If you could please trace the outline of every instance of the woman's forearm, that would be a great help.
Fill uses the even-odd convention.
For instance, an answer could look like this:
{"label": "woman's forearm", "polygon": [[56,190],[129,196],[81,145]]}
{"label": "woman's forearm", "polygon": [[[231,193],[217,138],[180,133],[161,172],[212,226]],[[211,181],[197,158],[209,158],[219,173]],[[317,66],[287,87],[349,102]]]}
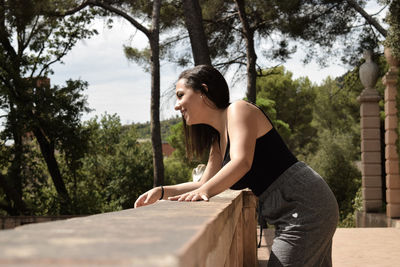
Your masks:
{"label": "woman's forearm", "polygon": [[202,184],[203,183],[197,182],[185,182],[187,183],[183,183],[174,185],[163,186],[164,190],[164,195],[163,199],[167,199],[169,197],[178,195],[183,194],[190,191],[198,189]]}
{"label": "woman's forearm", "polygon": [[201,185],[209,195],[211,197],[216,195],[231,187],[233,185],[242,177],[247,173],[250,168],[249,166],[243,163],[243,161],[234,161],[232,160],[225,165],[217,174],[205,183]]}

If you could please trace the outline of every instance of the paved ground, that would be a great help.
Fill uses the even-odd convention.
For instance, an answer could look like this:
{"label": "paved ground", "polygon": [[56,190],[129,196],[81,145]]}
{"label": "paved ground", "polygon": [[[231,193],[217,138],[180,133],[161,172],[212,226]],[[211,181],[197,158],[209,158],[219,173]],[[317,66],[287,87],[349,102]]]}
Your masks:
{"label": "paved ground", "polygon": [[[400,266],[400,228],[338,228],[335,234],[333,242],[333,250],[332,254],[334,267],[393,267]],[[259,267],[267,266],[267,263],[272,242],[273,234],[272,230],[264,230],[261,248],[258,251]]]}

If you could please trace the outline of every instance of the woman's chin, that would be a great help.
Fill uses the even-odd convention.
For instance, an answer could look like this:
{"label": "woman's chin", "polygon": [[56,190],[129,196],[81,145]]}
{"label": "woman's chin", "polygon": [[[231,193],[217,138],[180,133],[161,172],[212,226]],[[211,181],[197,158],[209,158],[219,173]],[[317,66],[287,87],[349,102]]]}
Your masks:
{"label": "woman's chin", "polygon": [[186,121],[186,125],[191,126],[196,124],[200,124],[195,122],[194,122],[189,119],[184,120]]}

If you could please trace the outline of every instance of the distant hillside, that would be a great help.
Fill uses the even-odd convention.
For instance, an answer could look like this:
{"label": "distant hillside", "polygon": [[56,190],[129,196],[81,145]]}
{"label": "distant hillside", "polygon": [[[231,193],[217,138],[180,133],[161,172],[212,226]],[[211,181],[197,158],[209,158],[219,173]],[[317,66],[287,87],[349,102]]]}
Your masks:
{"label": "distant hillside", "polygon": [[[173,118],[161,121],[161,136],[163,141],[165,141],[169,135],[171,126],[172,126],[178,123],[182,120],[180,117],[177,117]],[[135,127],[138,134],[138,138],[141,139],[149,139],[151,138],[150,131],[150,122],[146,122],[148,123],[134,123],[133,126]]]}

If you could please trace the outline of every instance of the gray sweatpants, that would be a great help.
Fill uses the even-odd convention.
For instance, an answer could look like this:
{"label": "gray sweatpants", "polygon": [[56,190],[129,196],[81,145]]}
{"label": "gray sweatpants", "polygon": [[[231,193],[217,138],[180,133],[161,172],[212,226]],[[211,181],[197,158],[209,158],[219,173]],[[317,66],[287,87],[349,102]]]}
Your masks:
{"label": "gray sweatpants", "polygon": [[261,203],[261,214],[269,224],[275,225],[275,236],[268,266],[332,266],[331,254],[332,246],[332,238],[336,229],[338,218],[338,207],[337,202],[331,190],[324,180],[311,168],[303,162],[297,162],[287,170],[264,192],[258,197]]}

